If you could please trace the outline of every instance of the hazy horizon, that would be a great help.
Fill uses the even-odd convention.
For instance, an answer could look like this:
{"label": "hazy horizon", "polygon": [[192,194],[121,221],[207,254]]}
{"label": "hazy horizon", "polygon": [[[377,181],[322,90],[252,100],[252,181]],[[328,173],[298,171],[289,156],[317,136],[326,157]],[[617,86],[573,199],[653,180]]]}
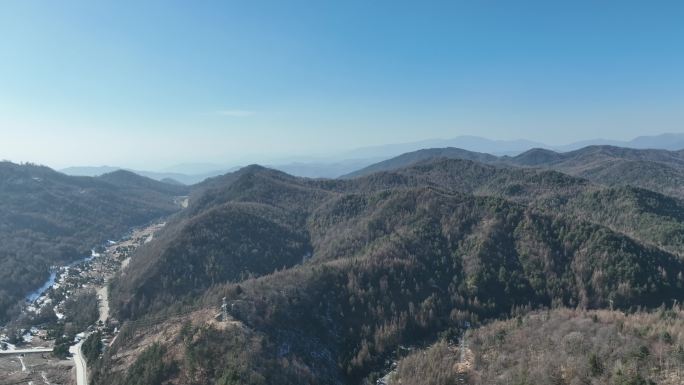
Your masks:
{"label": "hazy horizon", "polygon": [[323,4],[302,1],[211,2],[188,5],[181,2],[33,2],[9,1],[0,6],[0,128],[0,158],[18,162],[29,161],[55,167],[108,165],[141,169],[158,169],[185,163],[245,164],[295,157],[325,157],[361,147],[470,135],[502,140],[525,139],[555,145],[596,138],[626,141],[638,136],[682,131],[684,116],[684,52],[677,48],[684,36],[684,4],[673,1],[658,5],[526,2],[471,3],[362,1]]}
{"label": "hazy horizon", "polygon": [[[58,165],[38,162],[33,160],[0,158],[0,160],[16,163],[32,163],[47,166],[57,170],[85,168],[104,168],[108,167],[134,170],[139,171],[165,172],[191,175],[242,167],[251,164],[259,164],[267,166],[274,166],[292,164],[330,164],[348,162],[356,160],[378,160],[388,158],[387,153],[397,154],[433,147],[461,147],[467,150],[489,153],[496,155],[514,155],[536,147],[545,148],[561,152],[575,149],[589,145],[617,142],[617,146],[643,136],[621,139],[600,137],[583,139],[568,143],[543,143],[524,138],[508,139],[488,138],[476,136],[464,135],[453,138],[428,138],[414,142],[394,143],[385,143],[347,149],[332,153],[324,154],[286,154],[279,156],[270,156],[262,154],[245,155],[240,159],[233,159],[209,161],[202,158],[194,159],[184,162],[178,162],[153,166],[149,164],[100,164],[92,163]],[[518,141],[532,143],[540,146],[525,146],[522,150],[497,151],[474,149],[470,146],[456,146],[449,144],[449,140],[457,140],[461,138],[470,138],[494,142],[499,141],[505,144]],[[365,154],[375,148],[388,148],[383,152],[374,156]],[[655,137],[670,135],[676,135],[684,137],[683,133],[662,133],[647,137]],[[405,146],[412,149],[401,150]],[[425,142],[428,146],[419,146]],[[431,146],[431,142],[438,145]],[[391,148],[398,148],[394,152]],[[446,145],[438,142],[448,143]]]}

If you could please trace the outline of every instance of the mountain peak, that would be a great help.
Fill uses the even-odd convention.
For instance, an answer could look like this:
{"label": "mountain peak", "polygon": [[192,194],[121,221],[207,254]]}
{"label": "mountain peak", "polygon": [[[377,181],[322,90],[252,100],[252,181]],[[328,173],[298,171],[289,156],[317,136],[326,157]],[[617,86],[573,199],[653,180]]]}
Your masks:
{"label": "mountain peak", "polygon": [[534,148],[516,156],[511,158],[512,162],[517,165],[534,166],[551,163],[562,159],[563,155],[551,150],[543,148]]}

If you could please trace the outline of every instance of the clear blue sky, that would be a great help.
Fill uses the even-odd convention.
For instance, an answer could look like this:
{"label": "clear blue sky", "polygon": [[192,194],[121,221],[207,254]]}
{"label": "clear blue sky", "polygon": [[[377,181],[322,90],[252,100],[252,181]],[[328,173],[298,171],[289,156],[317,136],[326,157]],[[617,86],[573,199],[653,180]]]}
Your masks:
{"label": "clear blue sky", "polygon": [[135,167],[154,167],[192,161],[226,162],[247,157],[267,157],[291,154],[323,154],[361,146],[470,135],[504,139],[525,138],[553,144],[598,137],[626,139],[641,135],[684,131],[684,1],[320,1],[41,1],[7,0],[0,3],[0,158],[46,163],[51,166],[112,164]]}

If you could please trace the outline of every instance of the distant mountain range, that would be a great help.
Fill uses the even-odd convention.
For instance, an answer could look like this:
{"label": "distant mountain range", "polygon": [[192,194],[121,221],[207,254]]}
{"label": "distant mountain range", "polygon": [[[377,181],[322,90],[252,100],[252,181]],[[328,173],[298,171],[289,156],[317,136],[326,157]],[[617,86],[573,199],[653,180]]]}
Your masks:
{"label": "distant mountain range", "polygon": [[608,145],[639,149],[656,149],[677,150],[684,149],[684,133],[666,133],[654,136],[641,136],[628,141],[597,139],[580,141],[565,145],[550,145],[535,141],[522,139],[516,140],[495,140],[474,136],[461,136],[450,139],[436,139],[398,144],[392,144],[360,148],[344,153],[343,157],[352,158],[393,157],[404,153],[427,148],[433,148],[454,147],[476,152],[481,152],[496,155],[516,155],[533,148],[544,148],[562,152],[574,150],[593,145]]}
{"label": "distant mountain range", "polygon": [[379,172],[396,170],[422,162],[427,162],[439,159],[458,159],[474,161],[499,166],[529,167],[550,169],[609,185],[630,185],[648,189],[684,199],[684,150],[674,151],[646,149],[636,149],[602,145],[585,147],[578,150],[561,153],[546,149],[535,148],[515,156],[496,156],[489,154],[469,151],[457,148],[436,148],[419,150],[401,155],[366,167],[344,176],[344,178],[355,178]]}
{"label": "distant mountain range", "polygon": [[680,133],[666,133],[653,136],[640,136],[628,141],[623,141],[599,139],[576,142],[568,145],[558,146],[554,146],[548,147],[559,151],[570,151],[593,145],[607,145],[630,148],[641,149],[652,149],[679,150],[684,149],[684,134]]}
{"label": "distant mountain range", "polygon": [[534,148],[540,147],[547,148],[552,148],[542,143],[523,139],[519,140],[493,140],[481,137],[473,136],[460,136],[452,139],[434,139],[414,142],[365,147],[357,149],[344,153],[344,157],[351,158],[392,157],[404,153],[426,148],[449,147],[455,147],[477,152],[484,152],[497,155],[512,155]]}
{"label": "distant mountain range", "polygon": [[[684,133],[668,133],[655,136],[641,136],[628,141],[598,139],[581,141],[565,145],[555,146],[528,140],[493,140],[475,136],[461,136],[450,139],[435,139],[406,143],[365,147],[337,154],[333,154],[328,157],[311,158],[304,160],[300,158],[287,158],[265,163],[269,167],[297,176],[316,178],[336,178],[390,158],[406,153],[428,148],[445,148],[450,147],[500,156],[506,155],[513,156],[534,148],[548,149],[553,151],[566,152],[593,145],[606,145],[640,149],[653,149],[676,150],[684,149]],[[158,180],[175,181],[188,185],[198,183],[207,178],[224,174],[239,169],[239,165],[224,165],[213,163],[187,163],[173,166],[160,170],[129,170],[143,176]],[[95,176],[121,169],[120,167],[102,166],[100,167],[71,167],[60,170],[68,175]]]}
{"label": "distant mountain range", "polygon": [[202,174],[186,174],[175,172],[163,172],[139,170],[108,166],[84,166],[80,167],[70,167],[59,170],[67,175],[78,176],[86,176],[93,177],[102,175],[119,170],[124,170],[136,173],[136,174],[167,183],[178,183],[186,185],[190,185],[198,183],[208,178],[224,174],[236,170],[230,168],[201,173]]}

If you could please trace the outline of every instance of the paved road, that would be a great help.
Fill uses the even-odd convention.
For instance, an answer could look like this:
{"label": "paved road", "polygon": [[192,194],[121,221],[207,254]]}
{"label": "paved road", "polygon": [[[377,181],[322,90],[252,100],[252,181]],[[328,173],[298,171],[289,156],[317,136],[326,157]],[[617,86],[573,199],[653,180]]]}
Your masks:
{"label": "paved road", "polygon": [[22,354],[41,353],[52,352],[54,348],[34,348],[32,349],[28,349],[6,350],[0,350],[0,354]]}
{"label": "paved road", "polygon": [[80,342],[74,345],[69,348],[69,352],[73,354],[73,358],[75,363],[76,369],[77,385],[87,385],[87,372],[86,363],[84,358],[81,352],[81,348],[83,341],[82,339]]}

